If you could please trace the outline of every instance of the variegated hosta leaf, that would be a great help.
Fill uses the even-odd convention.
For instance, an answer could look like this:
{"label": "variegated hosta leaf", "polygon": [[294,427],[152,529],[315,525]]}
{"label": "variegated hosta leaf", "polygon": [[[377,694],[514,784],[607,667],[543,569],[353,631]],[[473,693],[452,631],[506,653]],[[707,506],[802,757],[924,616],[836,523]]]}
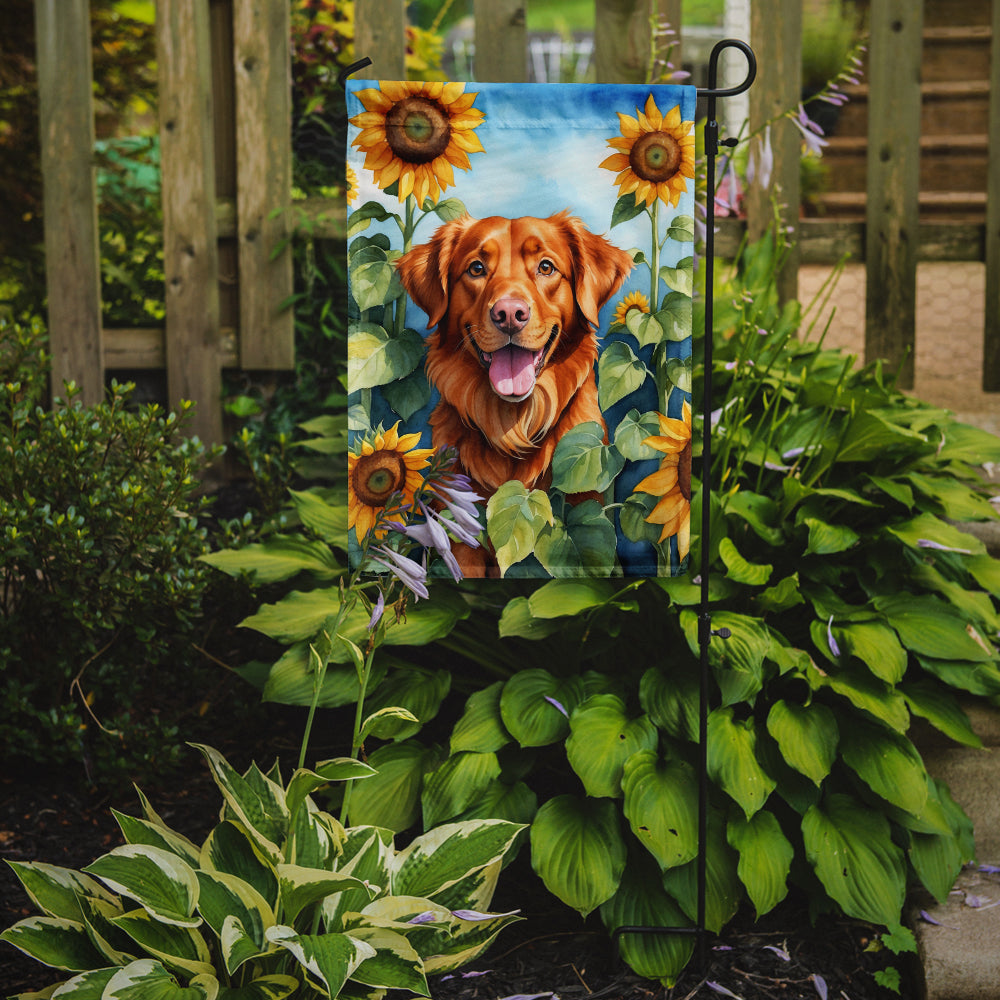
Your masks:
{"label": "variegated hosta leaf", "polygon": [[626,861],[626,846],[621,834],[616,804],[608,800],[561,795],[550,799],[541,806],[532,825],[530,834],[532,866],[552,893],[585,916],[617,892]]}
{"label": "variegated hosta leaf", "polygon": [[150,821],[129,816],[113,809],[111,810],[127,842],[131,844],[142,844],[159,848],[173,853],[193,867],[197,867],[200,849],[184,836],[162,825]]}
{"label": "variegated hosta leaf", "polygon": [[641,750],[654,750],[658,741],[658,731],[647,715],[632,720],[626,714],[624,701],[616,695],[592,695],[572,712],[570,723],[571,733],[566,742],[566,754],[571,767],[581,780],[588,796],[618,798],[622,793],[621,788],[623,768],[629,756]]}
{"label": "variegated hosta leaf", "polygon": [[10,1000],[28,1000],[32,998],[39,1000],[44,997],[51,997],[57,1000],[101,1000],[106,986],[119,970],[119,966],[92,970],[73,977],[60,985],[53,991],[51,987],[42,993],[20,994]]}
{"label": "variegated hosta leaf", "polygon": [[285,919],[293,921],[305,907],[317,902],[333,894],[349,889],[360,889],[369,893],[369,899],[374,895],[374,891],[369,889],[361,879],[335,871],[326,871],[285,864],[279,864],[277,869],[279,878],[282,909]]}
{"label": "variegated hosta leaf", "polygon": [[365,942],[343,933],[331,933],[319,935],[298,935],[290,926],[276,925],[266,932],[269,941],[289,951],[312,980],[327,990],[330,996],[337,996],[347,980],[364,961],[375,956],[375,949]]}
{"label": "variegated hosta leaf", "polygon": [[114,918],[111,922],[123,931],[148,953],[161,960],[168,967],[182,970],[189,975],[209,974],[213,972],[210,952],[202,935],[194,929],[160,922],[149,915],[145,910],[138,909]]}
{"label": "variegated hosta leaf", "polygon": [[317,790],[330,782],[371,777],[377,773],[375,769],[364,763],[353,758],[336,758],[317,764],[314,770],[304,768],[296,770],[289,782],[285,795],[286,806],[289,814],[294,815],[307,797]]}
{"label": "variegated hosta leaf", "polygon": [[[221,940],[228,920],[238,921],[240,934],[232,927],[229,932],[230,941],[249,937],[255,955],[267,949],[264,931],[275,923],[275,915],[270,905],[250,884],[226,873],[198,871],[200,894],[198,908],[207,923]],[[232,975],[238,966],[250,956],[245,954],[246,949],[241,942],[239,949],[239,961],[230,965],[230,958],[234,953],[231,947],[226,949],[227,971]]]}
{"label": "variegated hosta leaf", "polygon": [[9,865],[36,907],[46,915],[78,921],[83,917],[79,897],[86,896],[103,899],[114,904],[116,898],[103,887],[96,879],[75,870],[38,862],[9,861]]}
{"label": "variegated hosta leaf", "polygon": [[328,869],[334,868],[345,837],[344,829],[337,819],[315,807],[311,799],[307,799],[303,807],[295,812],[291,827],[289,841],[285,846],[286,861],[309,868]]}
{"label": "variegated hosta leaf", "polygon": [[[663,889],[655,864],[638,856],[630,859],[617,892],[600,907],[600,915],[605,926],[610,933],[621,927],[688,927],[692,924],[675,901]],[[625,934],[619,937],[620,955],[637,974],[672,986],[690,959],[694,945],[694,936],[689,934]]]}
{"label": "variegated hosta leaf", "polygon": [[756,752],[756,735],[753,718],[742,721],[734,720],[732,707],[713,709],[708,720],[707,768],[710,778],[739,804],[748,818],[761,808],[777,784],[758,763]]}
{"label": "variegated hosta leaf", "polygon": [[101,1000],[216,1000],[219,994],[219,984],[213,975],[200,975],[191,980],[187,987],[180,986],[174,976],[158,962],[147,959],[139,960],[120,970],[110,979]]}
{"label": "variegated hosta leaf", "polygon": [[661,761],[654,751],[646,750],[635,754],[625,762],[622,784],[624,795],[623,811],[636,837],[656,860],[662,870],[686,863],[696,856],[698,851],[697,782],[691,766],[679,760]]}
{"label": "variegated hosta leaf", "polygon": [[883,814],[865,806],[847,794],[831,794],[821,803],[810,808],[803,819],[802,827],[806,856],[826,890],[848,916],[884,925],[892,925],[899,922],[905,891],[905,865],[901,849],[893,843],[889,823]]}
{"label": "variegated hosta leaf", "polygon": [[277,875],[273,866],[250,836],[243,825],[232,821],[224,821],[216,826],[202,846],[200,862],[200,868],[205,871],[217,871],[234,876],[251,885],[273,908],[277,905],[278,893]]}
{"label": "variegated hosta leaf", "polygon": [[522,919],[516,911],[499,914],[477,914],[474,919],[466,918],[470,911],[453,909],[454,922],[450,933],[446,939],[442,940],[432,954],[425,957],[424,968],[428,974],[449,972],[466,965],[481,955],[489,946],[503,928]]}
{"label": "variegated hosta leaf", "polygon": [[835,759],[839,736],[839,731],[833,712],[826,706],[818,702],[803,705],[778,699],[772,706],[767,719],[767,730],[778,743],[783,758],[792,767],[809,778],[818,786],[831,770]]}
{"label": "variegated hosta leaf", "polygon": [[351,979],[368,986],[389,989],[404,989],[421,996],[430,996],[421,956],[402,934],[389,929],[370,926],[359,926],[350,932],[352,938],[365,942],[375,949],[375,955],[363,961],[351,975]]}
{"label": "variegated hosta leaf", "polygon": [[293,995],[300,985],[300,981],[292,976],[277,974],[260,977],[247,984],[237,987],[223,988],[220,992],[217,1000],[283,1000]]}
{"label": "variegated hosta leaf", "polygon": [[787,879],[794,854],[794,849],[783,833],[774,814],[762,809],[749,820],[738,816],[728,823],[727,838],[730,845],[739,852],[738,874],[759,917],[768,912],[788,894]]}
{"label": "variegated hosta leaf", "polygon": [[367,887],[345,890],[324,899],[322,905],[324,923],[326,930],[343,929],[342,918],[345,913],[360,911],[369,904],[372,892],[384,892],[389,885],[392,850],[392,832],[373,827],[353,827],[348,830],[337,868],[341,874],[350,875],[360,880]]}
{"label": "variegated hosta leaf", "polygon": [[394,858],[391,884],[393,893],[421,896],[432,898],[465,877],[500,860],[510,848],[522,826],[501,820],[483,820],[446,824],[417,837]]}
{"label": "variegated hosta leaf", "polygon": [[281,854],[279,846],[286,835],[289,817],[283,788],[252,768],[246,776],[242,776],[232,768],[219,752],[208,746],[194,744],[206,757],[216,783],[228,807],[234,815],[246,828],[267,858],[273,863],[277,863]]}
{"label": "variegated hosta leaf", "polygon": [[172,852],[143,844],[126,844],[99,858],[83,870],[98,877],[113,891],[136,901],[154,918],[164,923],[185,927],[196,927],[202,921],[195,913],[199,891],[198,880],[192,867]]}
{"label": "variegated hosta leaf", "polygon": [[485,911],[489,909],[496,889],[505,858],[499,858],[493,863],[478,869],[434,895],[435,901],[453,911],[464,908]]}
{"label": "variegated hosta leaf", "polygon": [[106,962],[95,949],[82,923],[62,918],[42,916],[34,916],[20,921],[0,933],[0,941],[5,941],[42,963],[51,967],[75,972],[102,967]]}
{"label": "variegated hosta leaf", "polygon": [[140,957],[139,951],[134,942],[113,923],[115,918],[122,915],[124,911],[120,902],[110,903],[103,899],[88,896],[80,898],[84,921],[93,944],[105,957],[105,964],[123,966]]}

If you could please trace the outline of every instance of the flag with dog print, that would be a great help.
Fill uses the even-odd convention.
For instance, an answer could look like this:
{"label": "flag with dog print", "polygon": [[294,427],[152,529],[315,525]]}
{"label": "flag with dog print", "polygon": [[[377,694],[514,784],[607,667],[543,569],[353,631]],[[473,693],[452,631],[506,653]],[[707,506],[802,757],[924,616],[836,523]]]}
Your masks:
{"label": "flag with dog print", "polygon": [[[360,559],[369,533],[388,540],[404,520],[422,470],[442,460],[452,465],[463,496],[475,495],[480,518],[476,543],[454,545],[456,560],[466,576],[549,577],[675,575],[688,569],[691,483],[691,332],[694,238],[694,87],[670,85],[490,84],[350,80],[348,84],[349,533],[352,558]],[[445,496],[434,521],[447,527],[454,518]]]}

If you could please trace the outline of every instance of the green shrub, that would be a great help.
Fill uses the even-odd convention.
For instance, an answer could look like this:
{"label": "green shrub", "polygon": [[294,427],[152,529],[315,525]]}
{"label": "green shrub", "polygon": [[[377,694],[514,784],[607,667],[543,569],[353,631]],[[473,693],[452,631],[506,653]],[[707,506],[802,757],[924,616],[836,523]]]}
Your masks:
{"label": "green shrub", "polygon": [[105,402],[83,407],[72,384],[51,409],[43,409],[45,360],[40,351],[41,326],[0,323],[0,603],[0,670],[3,674],[0,738],[5,758],[62,763],[82,758],[94,770],[123,768],[136,759],[175,752],[176,737],[166,713],[158,713],[157,694],[191,662],[188,639],[197,623],[207,576],[197,557],[207,550],[206,532],[197,519],[205,503],[194,499],[199,475],[209,456],[202,444],[184,434],[188,404],[176,415],[152,406],[129,408],[130,386],[113,384]]}
{"label": "green shrub", "polygon": [[503,821],[451,824],[396,849],[390,830],[361,826],[346,828],[315,804],[310,795],[329,783],[370,778],[373,769],[351,758],[339,758],[296,770],[286,787],[276,766],[265,774],[255,765],[241,775],[217,752],[202,746],[225,805],[220,821],[200,846],[168,827],[141,795],[144,818],[115,814],[127,842],[79,872],[47,864],[16,862],[10,865],[41,913],[4,930],[1,938],[52,968],[75,974],[59,990],[60,996],[181,997],[239,1000],[328,997],[379,999],[391,988],[429,997],[427,974],[448,972],[475,959],[517,914],[487,912],[503,860],[523,828]]}

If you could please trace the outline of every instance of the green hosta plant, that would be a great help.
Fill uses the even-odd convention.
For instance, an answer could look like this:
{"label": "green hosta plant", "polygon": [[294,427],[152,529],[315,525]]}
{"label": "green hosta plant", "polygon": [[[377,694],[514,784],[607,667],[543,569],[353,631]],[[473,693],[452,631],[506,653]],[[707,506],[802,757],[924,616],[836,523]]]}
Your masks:
{"label": "green hosta plant", "polygon": [[381,998],[391,988],[429,997],[427,975],[453,969],[476,957],[517,914],[487,913],[501,865],[522,827],[500,820],[446,824],[397,850],[390,831],[372,826],[345,827],[314,804],[312,793],[331,782],[370,779],[372,768],[352,758],[339,758],[297,770],[285,785],[275,768],[265,774],[255,765],[240,775],[216,750],[201,746],[224,801],[221,819],[200,846],[167,826],[141,794],[143,818],[115,814],[127,842],[78,872],[44,863],[10,863],[41,915],[28,918],[3,931],[1,938],[52,968],[71,974],[53,994],[68,1000],[279,1000],[284,997]]}
{"label": "green hosta plant", "polygon": [[[1000,695],[1000,564],[960,522],[995,518],[976,466],[1000,460],[1000,440],[896,391],[876,363],[856,370],[851,359],[796,336],[803,324],[798,304],[779,307],[772,283],[779,250],[767,240],[745,250],[739,269],[716,292],[717,311],[712,496],[695,491],[691,514],[693,566],[701,565],[701,504],[711,502],[710,601],[713,628],[732,633],[709,643],[707,925],[717,933],[744,903],[763,915],[795,888],[807,894],[815,913],[832,910],[888,928],[901,942],[909,936],[899,922],[907,887],[918,883],[942,900],[974,851],[969,820],[942,784],[929,776],[910,735],[918,717],[966,747],[979,745],[959,698]],[[358,787],[355,804],[371,823],[413,821],[397,807],[402,800],[419,804],[426,824],[484,815],[530,822],[531,862],[551,892],[584,915],[597,910],[609,929],[640,924],[689,926],[697,917],[697,770],[699,755],[699,582],[678,578],[641,580],[555,580],[507,599],[489,658],[508,674],[472,694],[452,730],[446,758],[412,738],[372,750],[380,774]],[[690,936],[624,935],[621,950],[636,972],[673,981],[692,952]],[[455,628],[449,643],[489,624],[481,616]]]}

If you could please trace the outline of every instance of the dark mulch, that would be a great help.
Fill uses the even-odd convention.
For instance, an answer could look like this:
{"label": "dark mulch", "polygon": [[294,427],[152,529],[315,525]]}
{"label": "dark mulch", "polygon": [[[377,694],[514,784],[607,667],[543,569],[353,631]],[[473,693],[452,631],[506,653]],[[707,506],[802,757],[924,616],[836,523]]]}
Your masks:
{"label": "dark mulch", "polygon": [[[687,1000],[694,997],[713,998],[733,994],[746,1000],[787,1000],[827,995],[833,1000],[886,1000],[893,995],[874,984],[873,973],[891,963],[903,972],[902,997],[918,993],[905,965],[886,953],[866,950],[872,939],[871,929],[856,922],[825,917],[813,928],[800,902],[788,902],[755,926],[751,916],[742,913],[720,938],[706,941],[704,970],[689,967],[673,990],[638,977],[618,961],[595,916],[584,922],[545,892],[523,856],[502,875],[494,907],[500,910],[520,908],[526,919],[503,932],[493,947],[469,968],[449,978],[431,978],[434,1000],[492,1000],[520,995],[623,1000]],[[138,815],[136,796],[124,791],[109,797],[72,782],[72,776],[7,776],[0,779],[0,859],[37,860],[73,868],[80,868],[122,841],[110,807]],[[192,766],[149,794],[154,806],[167,823],[197,840],[206,834],[218,816],[219,796],[201,760],[192,750]],[[6,944],[0,944],[0,996],[40,988],[61,978]],[[0,928],[32,914],[32,908],[8,866],[0,865]],[[246,759],[240,744],[222,740],[219,747],[240,764]],[[276,740],[290,750],[292,732]]]}

